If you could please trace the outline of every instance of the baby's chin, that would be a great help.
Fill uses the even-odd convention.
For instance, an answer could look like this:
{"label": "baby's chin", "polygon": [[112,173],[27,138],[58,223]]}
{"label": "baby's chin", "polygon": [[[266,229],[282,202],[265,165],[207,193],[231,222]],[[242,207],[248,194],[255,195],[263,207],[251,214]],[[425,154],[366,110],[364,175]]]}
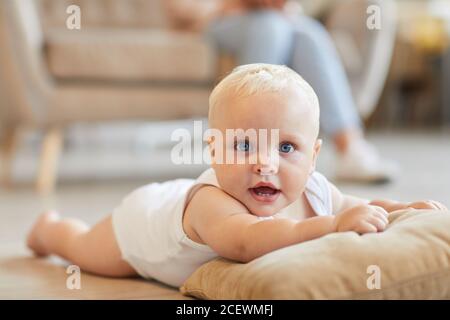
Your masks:
{"label": "baby's chin", "polygon": [[267,217],[272,216],[278,213],[290,204],[288,200],[281,191],[279,197],[275,201],[271,202],[261,202],[256,200],[250,193],[247,189],[247,194],[241,194],[243,193],[233,195],[231,192],[230,195],[244,205],[251,214],[258,217]]}
{"label": "baby's chin", "polygon": [[274,215],[280,212],[285,206],[275,202],[275,203],[268,204],[264,204],[254,203],[254,201],[250,203],[244,203],[245,205],[252,215],[260,217],[269,217]]}

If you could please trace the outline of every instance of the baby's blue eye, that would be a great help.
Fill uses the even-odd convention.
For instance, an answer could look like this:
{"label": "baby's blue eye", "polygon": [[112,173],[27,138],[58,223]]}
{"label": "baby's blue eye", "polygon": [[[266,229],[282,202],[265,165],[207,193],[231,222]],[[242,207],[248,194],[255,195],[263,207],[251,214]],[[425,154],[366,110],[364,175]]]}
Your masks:
{"label": "baby's blue eye", "polygon": [[250,145],[248,141],[243,141],[241,142],[237,142],[235,146],[235,149],[239,151],[246,152],[250,150]]}
{"label": "baby's blue eye", "polygon": [[290,153],[294,151],[295,148],[294,147],[291,143],[282,143],[279,148],[280,152],[286,153]]}

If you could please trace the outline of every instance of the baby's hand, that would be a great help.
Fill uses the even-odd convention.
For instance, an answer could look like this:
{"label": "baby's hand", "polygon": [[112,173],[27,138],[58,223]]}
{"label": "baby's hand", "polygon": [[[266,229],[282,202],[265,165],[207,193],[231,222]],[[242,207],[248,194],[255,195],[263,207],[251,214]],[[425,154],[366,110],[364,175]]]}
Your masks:
{"label": "baby's hand", "polygon": [[408,203],[406,207],[408,208],[421,209],[433,209],[442,211],[446,211],[448,210],[446,206],[436,201],[432,200],[426,200],[424,201],[420,201]]}
{"label": "baby's hand", "polygon": [[363,204],[365,205],[359,205],[348,209],[335,216],[334,225],[334,230],[337,232],[354,231],[360,234],[368,233],[372,233],[384,231],[388,223],[388,214],[386,210],[378,206]]}

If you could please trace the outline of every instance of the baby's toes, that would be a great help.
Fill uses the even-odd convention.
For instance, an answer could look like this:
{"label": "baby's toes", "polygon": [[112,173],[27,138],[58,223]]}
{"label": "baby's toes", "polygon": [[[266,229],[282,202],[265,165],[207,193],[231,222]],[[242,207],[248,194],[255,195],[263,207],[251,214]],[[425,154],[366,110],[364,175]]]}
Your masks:
{"label": "baby's toes", "polygon": [[45,229],[49,224],[59,220],[59,214],[54,211],[49,211],[40,215],[33,226],[28,234],[26,242],[28,248],[32,250],[37,256],[46,256],[50,253],[46,249],[42,241],[42,235]]}

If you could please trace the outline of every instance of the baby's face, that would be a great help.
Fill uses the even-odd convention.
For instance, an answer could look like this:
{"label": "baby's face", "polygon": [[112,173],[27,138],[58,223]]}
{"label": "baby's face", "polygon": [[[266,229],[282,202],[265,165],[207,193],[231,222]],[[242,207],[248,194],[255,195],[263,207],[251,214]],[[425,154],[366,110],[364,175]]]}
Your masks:
{"label": "baby's face", "polygon": [[[318,112],[301,91],[292,86],[279,92],[258,93],[247,97],[230,97],[225,99],[217,106],[214,116],[213,127],[222,131],[224,138],[226,129],[267,129],[267,147],[263,148],[258,144],[253,146],[249,139],[239,140],[234,137],[234,143],[224,143],[222,151],[224,156],[228,149],[233,149],[236,154],[240,154],[246,158],[245,164],[240,164],[235,161],[221,164],[214,162],[214,155],[212,165],[216,173],[219,184],[229,194],[245,205],[256,216],[271,216],[298,199],[302,194],[310,173],[314,170],[316,158],[320,148],[320,143],[317,139],[318,125]],[[278,129],[279,137],[278,141],[271,141],[271,129]],[[248,159],[252,156],[257,158],[252,165]]]}

